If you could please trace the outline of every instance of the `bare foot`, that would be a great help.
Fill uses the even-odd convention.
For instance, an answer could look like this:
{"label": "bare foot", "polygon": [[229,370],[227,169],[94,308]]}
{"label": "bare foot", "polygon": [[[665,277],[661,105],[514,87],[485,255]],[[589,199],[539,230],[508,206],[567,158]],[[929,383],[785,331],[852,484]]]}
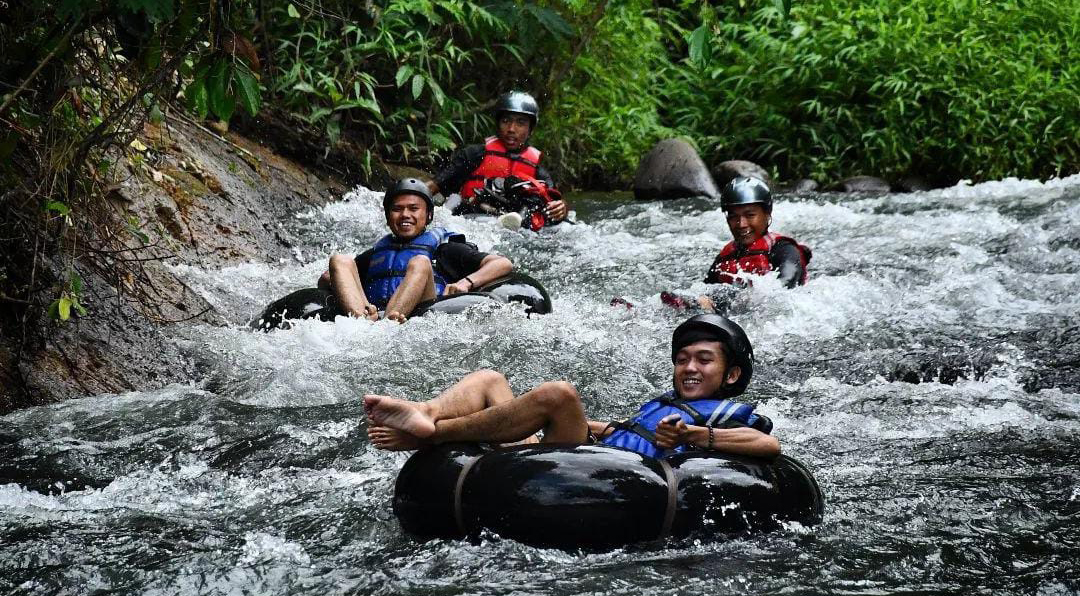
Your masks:
{"label": "bare foot", "polygon": [[406,322],[406,317],[397,311],[391,311],[386,313],[385,318],[389,319],[401,324]]}
{"label": "bare foot", "polygon": [[372,321],[378,321],[378,308],[371,304],[367,304],[364,309],[365,311],[364,316],[368,319]]}
{"label": "bare foot", "polygon": [[420,404],[387,396],[371,395],[364,395],[364,407],[370,422],[377,426],[384,426],[400,430],[417,438],[424,439],[431,437],[435,432],[435,425],[432,419],[420,410]]}
{"label": "bare foot", "polygon": [[416,451],[427,444],[422,440],[401,430],[383,426],[371,426],[368,431],[369,440],[376,447],[380,449],[392,451]]}

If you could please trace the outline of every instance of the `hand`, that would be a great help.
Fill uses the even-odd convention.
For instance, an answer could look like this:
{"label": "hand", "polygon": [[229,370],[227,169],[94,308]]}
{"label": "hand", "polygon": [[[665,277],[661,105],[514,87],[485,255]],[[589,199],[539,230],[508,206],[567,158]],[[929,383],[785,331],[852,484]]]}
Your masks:
{"label": "hand", "polygon": [[568,206],[564,200],[555,200],[545,206],[545,214],[550,220],[558,222],[564,220],[567,216],[568,210]]}
{"label": "hand", "polygon": [[684,443],[688,428],[686,424],[678,414],[672,414],[662,419],[655,431],[656,440],[655,444],[658,448],[665,449],[670,449]]}
{"label": "hand", "polygon": [[454,283],[448,284],[444,287],[443,295],[447,296],[455,294],[471,292],[473,287],[468,280],[463,279]]}
{"label": "hand", "polygon": [[702,295],[697,297],[697,301],[699,305],[703,309],[709,312],[715,312],[716,306],[712,299],[707,296]]}

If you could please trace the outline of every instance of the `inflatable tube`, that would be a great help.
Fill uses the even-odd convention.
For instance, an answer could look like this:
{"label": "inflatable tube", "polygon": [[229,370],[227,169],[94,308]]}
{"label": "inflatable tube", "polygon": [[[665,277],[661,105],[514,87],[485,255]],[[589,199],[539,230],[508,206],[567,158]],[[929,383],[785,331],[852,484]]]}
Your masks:
{"label": "inflatable tube", "polygon": [[[536,279],[521,273],[515,273],[493,281],[473,292],[439,297],[434,302],[420,303],[411,316],[421,316],[430,312],[458,313],[476,305],[492,301],[521,303],[525,305],[527,314],[548,314],[552,310],[550,297],[544,287]],[[337,316],[343,314],[330,293],[318,288],[305,288],[289,294],[269,304],[260,315],[249,322],[249,327],[254,330],[268,331],[280,328],[288,328],[288,320],[303,319],[316,319],[330,322]]]}
{"label": "inflatable tube", "polygon": [[475,538],[483,529],[530,545],[570,549],[615,547],[637,542],[692,536],[718,541],[731,535],[773,530],[786,520],[811,525],[822,520],[824,500],[815,479],[800,462],[783,455],[771,461],[714,452],[688,452],[660,459],[647,457],[632,451],[600,445],[563,446],[527,445],[490,450],[474,444],[446,444],[417,452],[406,463],[397,477],[392,507],[406,533],[425,538]]}

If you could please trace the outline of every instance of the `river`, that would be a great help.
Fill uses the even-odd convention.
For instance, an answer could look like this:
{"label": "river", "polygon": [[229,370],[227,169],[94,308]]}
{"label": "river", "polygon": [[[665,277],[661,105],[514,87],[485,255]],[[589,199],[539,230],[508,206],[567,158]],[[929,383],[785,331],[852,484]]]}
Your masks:
{"label": "river", "polygon": [[[367,442],[359,395],[372,391],[426,400],[474,368],[503,370],[518,392],[550,379],[568,379],[578,387],[591,418],[621,418],[670,385],[669,332],[686,315],[660,304],[662,289],[694,294],[714,255],[729,237],[722,211],[706,199],[644,204],[613,196],[576,196],[579,224],[532,232],[513,232],[437,210],[436,222],[462,231],[481,248],[506,255],[550,289],[556,312],[528,319],[514,306],[498,305],[397,323],[307,321],[267,334],[248,331],[244,322],[274,298],[314,282],[331,252],[360,252],[385,232],[378,194],[359,189],[342,201],[280,223],[303,235],[292,259],[209,270],[178,264],[175,271],[236,324],[183,329],[174,339],[202,373],[188,384],[123,395],[103,395],[15,412],[0,419],[0,476],[17,481],[0,485],[0,594],[513,594],[517,595],[718,594],[1078,594],[1080,590],[1080,177],[1047,182],[1007,180],[911,194],[779,196],[772,229],[793,235],[813,249],[810,284],[790,291],[768,278],[736,297],[730,311],[753,341],[758,362],[747,398],[773,419],[784,451],[812,469],[827,499],[823,523],[719,542],[674,541],[592,553],[538,549],[490,535],[478,542],[417,541],[403,534],[390,509],[395,476],[408,454],[376,451]],[[619,296],[635,307],[610,305]]]}

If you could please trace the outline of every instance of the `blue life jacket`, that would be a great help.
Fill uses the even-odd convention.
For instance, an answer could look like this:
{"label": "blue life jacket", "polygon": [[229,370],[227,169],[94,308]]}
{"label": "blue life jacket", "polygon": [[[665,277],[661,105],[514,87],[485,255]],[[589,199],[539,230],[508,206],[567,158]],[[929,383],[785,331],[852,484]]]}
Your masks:
{"label": "blue life jacket", "polygon": [[383,310],[404,278],[409,260],[418,255],[424,256],[432,261],[436,295],[441,295],[447,282],[436,268],[434,254],[437,247],[448,241],[465,242],[465,236],[439,227],[429,228],[422,234],[408,241],[401,241],[391,234],[386,235],[375,244],[367,272],[362,282],[363,289],[368,301]]}
{"label": "blue life jacket", "polygon": [[771,432],[772,424],[767,417],[753,413],[753,406],[720,398],[710,398],[686,400],[677,397],[672,390],[658,398],[645,403],[634,418],[624,422],[616,423],[614,431],[602,440],[603,444],[632,450],[650,457],[659,457],[687,450],[687,445],[681,445],[669,450],[658,449],[655,444],[655,429],[662,419],[672,414],[679,414],[685,423],[705,427],[725,428],[752,427],[766,433]]}

